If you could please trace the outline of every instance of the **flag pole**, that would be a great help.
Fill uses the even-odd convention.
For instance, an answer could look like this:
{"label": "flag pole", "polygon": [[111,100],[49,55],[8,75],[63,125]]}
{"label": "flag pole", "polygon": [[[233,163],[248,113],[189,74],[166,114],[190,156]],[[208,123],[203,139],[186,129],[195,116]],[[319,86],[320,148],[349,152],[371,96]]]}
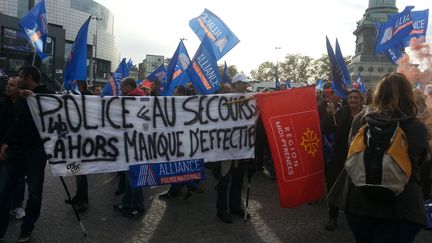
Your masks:
{"label": "flag pole", "polygon": [[62,183],[69,200],[71,203],[71,205],[79,223],[84,234],[84,236],[87,236],[87,232],[81,220],[77,210],[74,203],[73,202],[66,184],[63,178],[63,177],[60,176],[60,179]]}
{"label": "flag pole", "polygon": [[248,209],[250,193],[250,188],[252,175],[252,171],[251,167],[252,162],[250,161],[249,160],[247,174],[248,180],[247,185],[246,198],[245,203],[244,218],[244,222],[246,222],[248,218]]}
{"label": "flag pole", "polygon": [[36,50],[37,49],[33,48],[33,56],[32,61],[32,65],[33,67],[35,62],[36,56]]}

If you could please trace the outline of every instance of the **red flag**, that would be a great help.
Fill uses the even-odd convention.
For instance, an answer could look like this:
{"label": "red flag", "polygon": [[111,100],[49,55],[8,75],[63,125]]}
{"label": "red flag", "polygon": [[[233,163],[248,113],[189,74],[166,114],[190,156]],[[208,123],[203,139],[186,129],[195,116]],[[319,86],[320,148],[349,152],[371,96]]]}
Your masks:
{"label": "red flag", "polygon": [[274,164],[278,182],[281,207],[286,208],[294,207],[309,202],[322,198],[324,195],[324,178],[321,135],[314,87],[299,88],[283,91],[268,93],[262,93],[255,95],[261,117],[263,121],[268,139]]}

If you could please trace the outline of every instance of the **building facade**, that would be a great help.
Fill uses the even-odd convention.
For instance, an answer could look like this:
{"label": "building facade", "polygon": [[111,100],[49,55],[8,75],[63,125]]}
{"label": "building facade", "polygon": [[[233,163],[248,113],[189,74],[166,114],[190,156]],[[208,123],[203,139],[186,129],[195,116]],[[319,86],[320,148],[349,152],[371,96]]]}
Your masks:
{"label": "building facade", "polygon": [[366,10],[361,20],[357,22],[357,27],[353,34],[356,36],[356,43],[355,54],[352,59],[349,69],[351,74],[352,80],[356,80],[359,74],[363,77],[365,84],[367,88],[373,88],[376,84],[380,77],[387,73],[392,72],[396,70],[396,66],[391,63],[384,54],[375,55],[376,30],[375,23],[380,22],[382,23],[388,20],[386,15],[399,12],[396,6],[396,0],[369,0],[368,8]]}
{"label": "building facade", "polygon": [[158,55],[151,55],[147,54],[146,57],[143,62],[139,64],[139,71],[138,78],[141,80],[143,80],[152,73],[152,72],[163,64],[164,64],[164,56]]}
{"label": "building facade", "polygon": [[[93,18],[89,26],[88,39],[87,76],[90,84],[101,84],[105,82],[110,72],[116,69],[120,59],[120,52],[115,48],[114,35],[114,16],[107,8],[91,0],[45,0],[49,24],[47,45],[44,50],[49,55],[43,61],[36,57],[35,65],[40,68],[43,74],[48,79],[47,84],[58,90],[59,86],[63,84],[63,69],[70,52],[76,36],[80,28],[87,18],[91,15]],[[1,30],[0,47],[0,68],[10,72],[16,71],[20,66],[31,64],[33,55],[23,34],[18,25],[19,20],[31,9],[38,0],[0,0],[0,26]]]}

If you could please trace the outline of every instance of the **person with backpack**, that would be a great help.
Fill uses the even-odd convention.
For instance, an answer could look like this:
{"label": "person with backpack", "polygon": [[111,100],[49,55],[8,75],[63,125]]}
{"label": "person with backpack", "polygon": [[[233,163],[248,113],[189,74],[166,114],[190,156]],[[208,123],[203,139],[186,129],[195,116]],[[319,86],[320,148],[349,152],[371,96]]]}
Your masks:
{"label": "person with backpack", "polygon": [[370,108],[366,109],[355,118],[353,122],[351,132],[353,139],[349,150],[345,168],[348,174],[348,183],[345,212],[347,220],[357,242],[413,242],[418,233],[426,223],[426,217],[420,181],[420,165],[428,159],[428,133],[426,128],[416,117],[417,111],[411,86],[406,77],[399,73],[391,73],[383,76],[379,82]]}

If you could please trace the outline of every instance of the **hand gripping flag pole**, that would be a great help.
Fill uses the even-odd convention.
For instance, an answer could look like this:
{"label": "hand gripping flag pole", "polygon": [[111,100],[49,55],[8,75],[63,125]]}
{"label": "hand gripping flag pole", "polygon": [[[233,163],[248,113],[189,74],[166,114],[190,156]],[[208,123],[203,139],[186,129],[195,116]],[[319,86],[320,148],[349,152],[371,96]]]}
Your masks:
{"label": "hand gripping flag pole", "polygon": [[[74,203],[71,203],[71,205],[79,223],[82,230],[84,234],[84,236],[87,236],[87,232],[81,220],[77,210]],[[60,176],[60,179],[62,183],[66,193],[69,200],[70,201],[72,202],[72,197],[71,199],[70,193],[64,180],[63,177]]]}

